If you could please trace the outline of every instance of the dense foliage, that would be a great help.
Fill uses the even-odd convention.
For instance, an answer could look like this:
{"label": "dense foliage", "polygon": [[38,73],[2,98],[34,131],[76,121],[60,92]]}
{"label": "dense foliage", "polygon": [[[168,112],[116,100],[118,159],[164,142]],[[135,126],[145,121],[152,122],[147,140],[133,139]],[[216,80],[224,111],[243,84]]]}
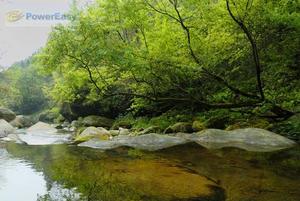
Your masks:
{"label": "dense foliage", "polygon": [[18,113],[23,114],[32,114],[41,110],[46,106],[48,101],[44,93],[43,89],[48,85],[50,85],[51,81],[50,77],[45,77],[38,74],[36,69],[31,58],[27,60],[23,61],[15,64],[7,70],[2,71],[0,74],[0,105],[7,107],[12,109]]}
{"label": "dense foliage", "polygon": [[74,10],[75,19],[66,26],[57,26],[53,31],[46,46],[38,56],[40,64],[45,72],[54,74],[55,84],[51,90],[50,95],[58,102],[79,102],[85,104],[101,102],[103,107],[118,109],[117,105],[122,105],[126,102],[130,109],[139,114],[158,114],[174,108],[180,109],[187,108],[198,111],[216,108],[228,108],[253,107],[265,105],[270,108],[275,105],[291,109],[298,104],[300,99],[299,84],[299,55],[300,40],[298,35],[300,27],[299,8],[299,1],[227,0],[214,1],[174,0],[100,0],[84,11]]}
{"label": "dense foliage", "polygon": [[[177,0],[98,0],[87,8],[80,10],[74,6],[70,14],[75,15],[69,24],[56,26],[50,35],[46,46],[34,57],[14,65],[7,70],[0,73],[0,104],[23,114],[31,114],[44,108],[51,98],[51,110],[44,113],[46,119],[56,119],[59,111],[68,121],[92,114],[114,118],[127,115],[122,121],[136,122],[140,125],[151,122],[161,123],[163,128],[176,121],[191,121],[197,119],[202,121],[218,116],[227,116],[229,110],[231,119],[242,119],[251,115],[270,118],[274,120],[285,119],[299,111],[300,93],[299,69],[300,45],[299,33],[300,29],[299,3],[295,0],[266,1],[262,0],[217,0],[213,1]],[[293,122],[282,126],[288,130],[298,130]],[[182,116],[177,113],[184,113],[189,115]],[[136,116],[145,116],[137,120]],[[150,119],[160,115],[161,117]]]}

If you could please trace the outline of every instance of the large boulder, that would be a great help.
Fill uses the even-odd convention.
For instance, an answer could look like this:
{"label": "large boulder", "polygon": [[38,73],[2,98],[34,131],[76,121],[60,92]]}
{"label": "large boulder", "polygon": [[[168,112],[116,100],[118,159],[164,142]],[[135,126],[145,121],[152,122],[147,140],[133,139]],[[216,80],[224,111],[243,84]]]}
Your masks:
{"label": "large boulder", "polygon": [[32,126],[34,123],[32,119],[28,117],[21,115],[17,115],[19,116],[15,116],[17,117],[12,121],[10,123],[13,127],[22,128],[26,128]]}
{"label": "large boulder", "polygon": [[118,147],[126,146],[138,149],[150,151],[154,151],[174,146],[184,144],[188,142],[186,139],[178,137],[164,135],[154,134],[148,134],[144,135],[132,137],[128,136],[119,136],[107,141],[94,138],[86,142],[80,144],[79,146],[81,146],[95,148],[104,150],[117,148]]}
{"label": "large boulder", "polygon": [[91,115],[93,116],[88,116],[83,119],[82,123],[83,125],[89,127],[87,126],[101,127],[108,128],[112,127],[113,123],[113,120],[105,117],[97,116]]}
{"label": "large boulder", "polygon": [[67,102],[63,103],[60,109],[59,113],[66,119],[71,122],[74,120],[75,120],[80,116],[78,116],[73,112],[71,107],[71,103],[65,103]]}
{"label": "large boulder", "polygon": [[122,146],[118,141],[108,140],[100,140],[96,138],[93,138],[89,140],[81,143],[77,146],[84,147],[88,147],[103,150],[109,150],[117,148],[121,146]]}
{"label": "large boulder", "polygon": [[15,119],[16,118],[16,114],[12,111],[6,108],[0,108],[0,119],[4,119],[5,121],[9,122]]}
{"label": "large boulder", "polygon": [[123,145],[138,149],[150,151],[154,151],[163,149],[187,143],[187,140],[182,138],[171,136],[155,134],[147,134],[139,136],[135,137],[129,138],[127,140],[123,140],[123,141],[119,139],[120,143]]}
{"label": "large boulder", "polygon": [[15,130],[8,122],[3,119],[0,119],[0,138],[2,138],[6,137],[10,134],[14,133],[15,131]]}
{"label": "large boulder", "polygon": [[241,129],[231,131],[227,131],[216,129],[208,129],[201,132],[192,134],[180,133],[169,135],[149,134],[138,136],[117,136],[107,140],[96,138],[91,139],[79,145],[82,146],[96,148],[104,150],[109,149],[113,149],[119,147],[126,146],[138,149],[150,151],[154,151],[191,142],[195,142],[209,149],[218,149],[226,147],[234,147],[243,149],[248,151],[259,152],[269,152],[288,148],[294,146],[296,143],[284,137],[263,129],[251,128]]}
{"label": "large boulder", "polygon": [[97,127],[89,127],[85,129],[80,135],[76,137],[75,142],[84,142],[94,138],[96,138],[100,140],[106,140],[110,139],[111,136],[109,131],[104,128],[100,127],[96,128]]}
{"label": "large boulder", "polygon": [[182,122],[178,122],[180,123],[177,123],[167,128],[164,132],[165,134],[172,133],[192,133],[194,132],[193,127],[191,123]]}
{"label": "large boulder", "polygon": [[18,134],[20,141],[29,145],[45,145],[60,144],[64,144],[70,142],[71,138],[71,135],[58,133],[58,130],[54,128],[55,127],[51,125],[43,122],[39,122],[27,129],[25,134]]}
{"label": "large boulder", "polygon": [[208,129],[193,135],[186,135],[186,138],[192,141],[194,141],[203,146],[210,149],[219,149],[225,147],[234,147],[243,149],[248,151],[261,152],[266,152],[279,150],[291,147],[296,143],[282,136],[266,130],[257,128],[247,128],[245,129],[239,129],[231,131],[227,131],[215,129]]}
{"label": "large boulder", "polygon": [[60,118],[60,114],[54,109],[50,110],[46,110],[39,114],[38,120],[42,122],[44,122],[53,123],[55,120]]}

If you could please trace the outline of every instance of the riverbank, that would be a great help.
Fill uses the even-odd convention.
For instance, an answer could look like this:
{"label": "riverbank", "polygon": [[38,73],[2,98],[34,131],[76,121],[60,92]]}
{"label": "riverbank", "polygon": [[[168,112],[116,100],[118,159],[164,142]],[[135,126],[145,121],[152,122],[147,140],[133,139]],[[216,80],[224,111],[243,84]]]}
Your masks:
{"label": "riverbank", "polygon": [[[49,124],[42,122],[35,123],[30,117],[12,115],[12,111],[1,109],[7,113],[2,112],[3,117],[9,113],[10,123],[2,119],[1,130],[3,140],[8,140],[18,141],[33,145],[69,143],[78,145],[91,147],[105,150],[125,146],[146,150],[157,150],[191,142],[195,142],[209,149],[219,149],[225,147],[235,147],[251,151],[273,151],[288,148],[294,146],[296,141],[291,140],[270,131],[278,126],[278,122],[271,123],[265,119],[261,118],[243,119],[234,118],[227,115],[220,116],[212,115],[208,117],[203,114],[200,116],[172,114],[167,113],[158,117],[150,118],[141,117],[137,118],[128,115],[114,120],[104,117],[92,115],[69,122],[64,120],[63,123]],[[23,134],[16,132],[16,128],[24,128]],[[63,136],[61,133],[70,133]],[[295,115],[294,119],[298,120]],[[56,118],[54,121],[59,122]]]}

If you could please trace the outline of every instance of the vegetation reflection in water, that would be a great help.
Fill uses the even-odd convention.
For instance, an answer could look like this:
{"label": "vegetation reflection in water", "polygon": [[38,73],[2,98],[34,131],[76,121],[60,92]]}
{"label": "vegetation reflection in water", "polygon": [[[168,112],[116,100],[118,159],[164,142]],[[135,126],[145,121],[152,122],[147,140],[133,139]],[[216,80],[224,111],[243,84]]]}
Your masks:
{"label": "vegetation reflection in water", "polygon": [[[121,149],[106,153],[95,150],[83,148],[60,146],[31,147],[22,145],[8,144],[7,149],[14,157],[21,158],[32,162],[37,170],[43,171],[47,179],[48,185],[51,186],[51,182],[56,182],[62,185],[66,188],[76,188],[77,192],[83,194],[79,200],[99,200],[116,201],[120,200],[124,201],[153,200],[188,200],[192,199],[211,200],[224,200],[224,194],[221,188],[213,181],[205,177],[190,171],[190,170],[179,166],[178,164],[156,156],[152,154],[148,154],[137,151],[125,149]],[[49,195],[41,196],[40,200],[49,200]],[[72,195],[68,195],[70,200],[74,200],[76,196]]]}
{"label": "vegetation reflection in water", "polygon": [[[8,144],[7,149],[10,154],[17,158],[29,161],[33,164],[35,169],[44,173],[48,186],[58,184],[67,189],[76,189],[76,192],[70,191],[66,193],[66,200],[96,200],[134,201],[139,200],[153,201],[176,200],[198,200],[202,201],[211,200],[225,200],[225,192],[228,201],[271,201],[296,201],[300,196],[299,190],[300,184],[300,166],[299,162],[300,156],[299,147],[290,150],[273,153],[251,153],[235,149],[225,149],[217,151],[210,151],[192,144],[173,148],[153,153],[149,153],[123,148],[108,152],[102,152],[92,149],[64,146],[48,146],[34,147],[12,144]],[[40,201],[49,200],[50,195],[40,196]],[[218,185],[222,186],[223,191]]]}

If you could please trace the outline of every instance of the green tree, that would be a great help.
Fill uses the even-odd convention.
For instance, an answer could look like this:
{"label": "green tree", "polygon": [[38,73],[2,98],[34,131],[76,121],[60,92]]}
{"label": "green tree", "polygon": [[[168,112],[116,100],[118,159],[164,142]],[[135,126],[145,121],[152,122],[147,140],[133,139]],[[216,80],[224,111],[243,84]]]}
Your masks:
{"label": "green tree", "polygon": [[[131,109],[138,111],[162,112],[175,107],[180,108],[191,108],[197,111],[218,108],[231,108],[254,107],[266,105],[277,115],[281,117],[286,117],[292,114],[280,107],[291,108],[299,103],[295,101],[299,95],[299,80],[295,77],[298,75],[299,39],[297,35],[299,31],[299,6],[297,1],[283,1],[243,0],[201,1],[189,0],[185,1],[175,0],[125,0],[117,1],[99,0],[86,10],[78,11],[76,19],[66,26],[59,26],[54,29],[45,48],[38,56],[39,66],[46,67],[45,71],[55,74],[55,86],[51,90],[52,97],[59,102],[66,101],[73,102],[84,96],[84,102],[101,102],[105,100],[109,102],[117,97],[122,100],[131,100]],[[269,72],[276,72],[273,77]],[[83,88],[88,93],[81,93]],[[282,81],[287,85],[282,87]]]}

